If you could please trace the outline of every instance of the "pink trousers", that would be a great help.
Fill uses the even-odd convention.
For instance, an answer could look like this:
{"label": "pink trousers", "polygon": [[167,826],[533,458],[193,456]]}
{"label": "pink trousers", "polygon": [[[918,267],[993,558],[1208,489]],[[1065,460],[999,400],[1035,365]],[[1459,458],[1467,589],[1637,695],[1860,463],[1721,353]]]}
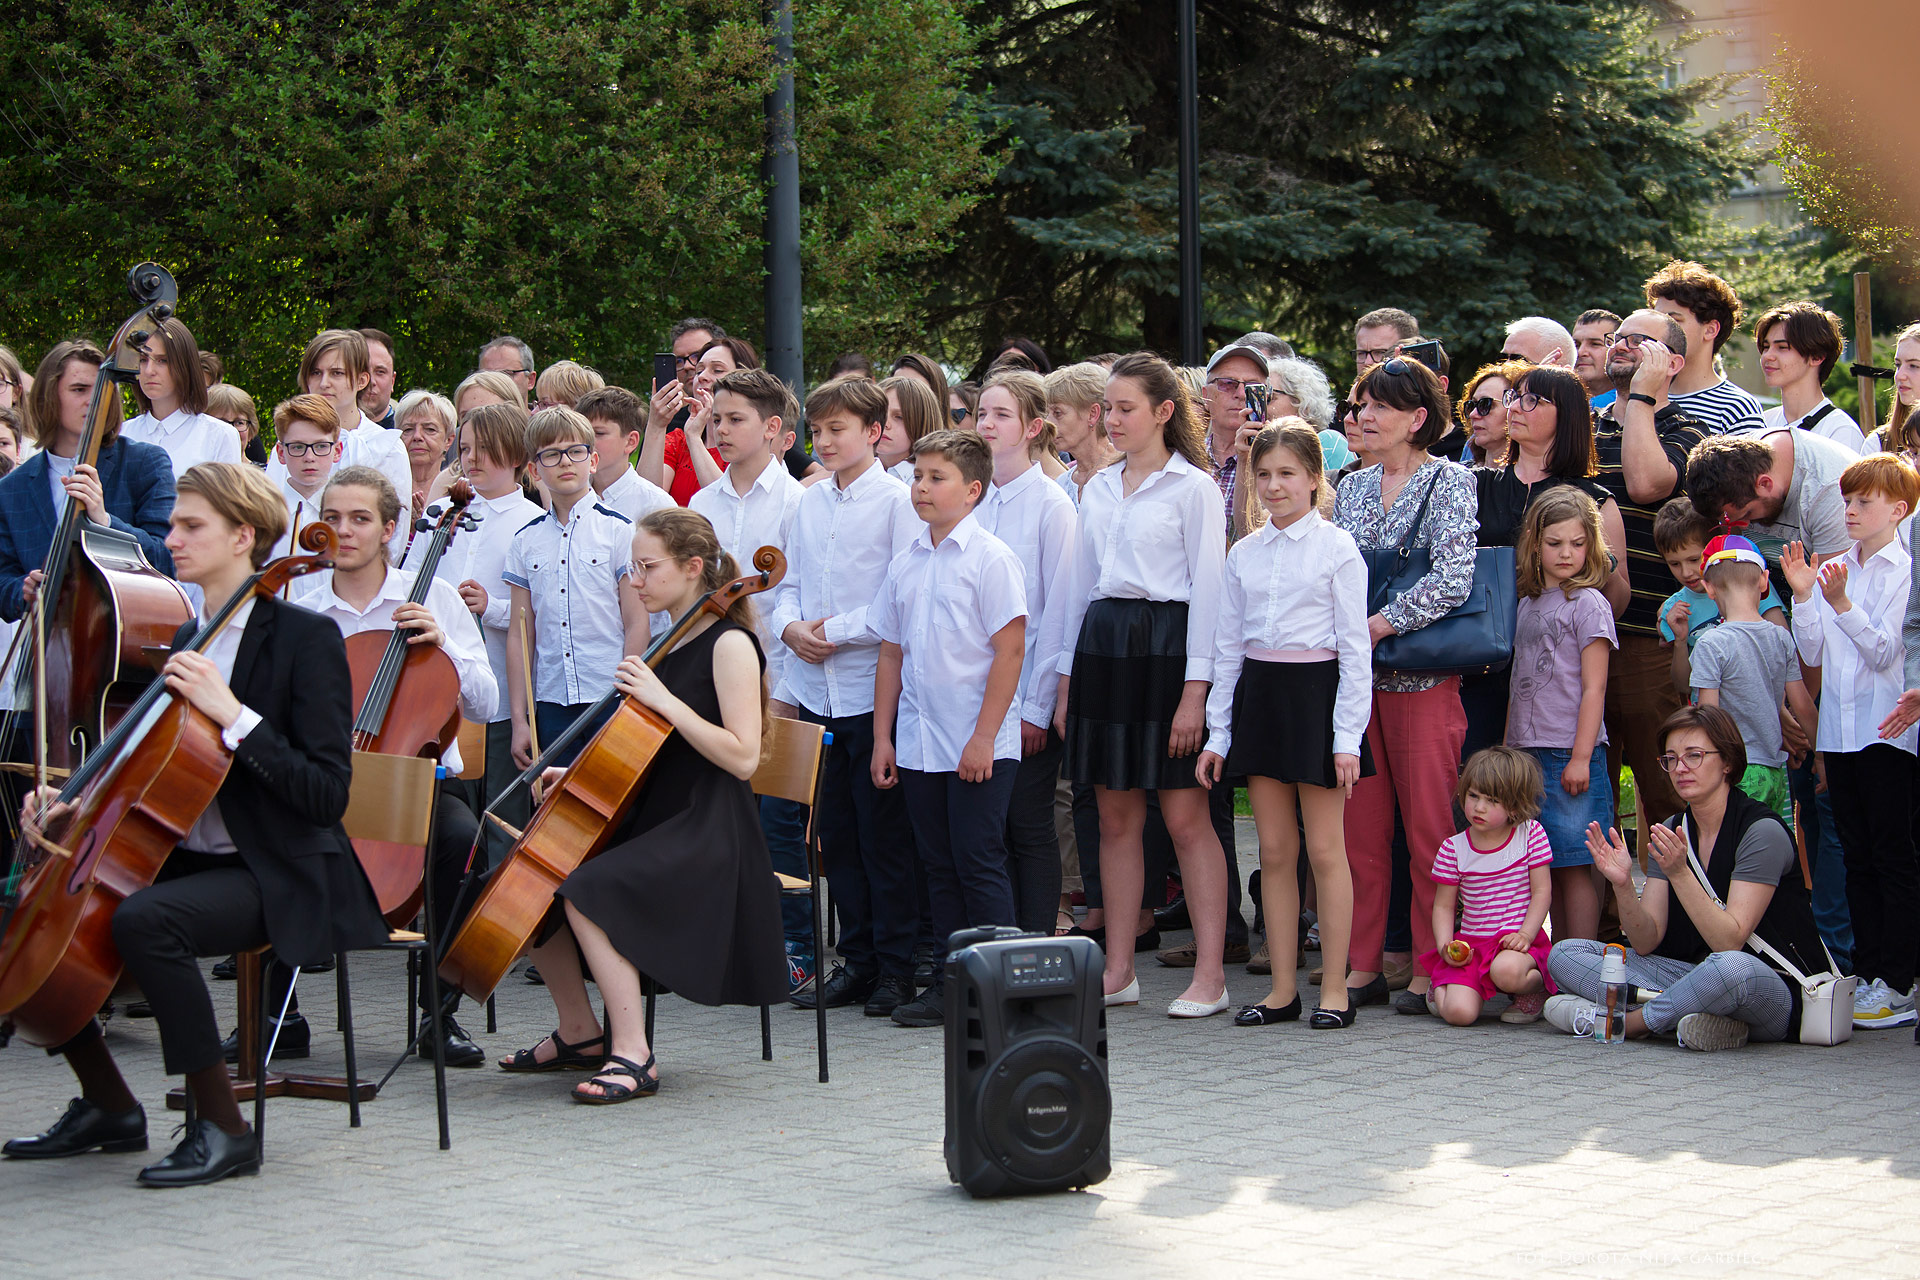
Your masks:
{"label": "pink trousers", "polygon": [[1466,725],[1456,677],[1429,690],[1411,693],[1375,692],[1367,737],[1375,774],[1359,780],[1345,808],[1344,831],[1354,890],[1354,914],[1349,963],[1354,971],[1380,971],[1392,869],[1392,841],[1397,810],[1411,857],[1413,954],[1434,950],[1432,927],[1434,892],[1431,870],[1439,845],[1456,833],[1452,805]]}

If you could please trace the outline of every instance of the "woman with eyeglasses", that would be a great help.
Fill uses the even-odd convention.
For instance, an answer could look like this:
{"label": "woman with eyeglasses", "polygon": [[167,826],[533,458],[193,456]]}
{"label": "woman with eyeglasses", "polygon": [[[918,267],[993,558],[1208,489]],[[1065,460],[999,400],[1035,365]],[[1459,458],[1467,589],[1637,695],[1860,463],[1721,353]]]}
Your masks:
{"label": "woman with eyeglasses", "polygon": [[243,390],[223,381],[207,387],[207,414],[231,425],[240,437],[245,458],[254,465],[264,468],[267,464],[267,454],[259,433],[257,410],[251,396]]}
{"label": "woman with eyeglasses", "polygon": [[[1650,827],[1645,887],[1635,892],[1632,854],[1617,829],[1588,828],[1588,845],[1597,866],[1614,888],[1622,927],[1627,937],[1626,981],[1655,995],[1625,1017],[1629,1040],[1673,1033],[1682,1047],[1702,1051],[1732,1049],[1750,1042],[1797,1040],[1800,1020],[1799,984],[1786,978],[1776,962],[1748,948],[1755,934],[1807,975],[1830,971],[1831,963],[1814,924],[1809,892],[1799,871],[1793,838],[1778,814],[1734,785],[1747,766],[1744,740],[1732,717],[1718,707],[1686,707],[1677,711],[1662,725],[1660,763],[1685,807],[1680,814]],[[1545,1018],[1563,1031],[1584,1037],[1593,1031],[1604,944],[1572,938],[1553,945],[1548,969],[1563,993],[1547,1001]]]}
{"label": "woman with eyeglasses", "polygon": [[[1429,572],[1367,620],[1372,643],[1429,626],[1467,599],[1475,565],[1475,484],[1467,469],[1428,452],[1451,428],[1450,408],[1439,376],[1415,359],[1396,357],[1365,369],[1352,387],[1360,445],[1371,462],[1339,485],[1332,521],[1352,535],[1360,549],[1425,549],[1429,555]],[[1355,1007],[1385,1002],[1390,988],[1382,969],[1397,810],[1412,861],[1412,949],[1415,954],[1434,950],[1432,862],[1442,843],[1455,835],[1452,806],[1466,727],[1457,678],[1375,670],[1367,746],[1377,772],[1358,781],[1345,811],[1346,846],[1355,884],[1349,998]],[[1415,971],[1395,1008],[1426,1014],[1427,974]]]}

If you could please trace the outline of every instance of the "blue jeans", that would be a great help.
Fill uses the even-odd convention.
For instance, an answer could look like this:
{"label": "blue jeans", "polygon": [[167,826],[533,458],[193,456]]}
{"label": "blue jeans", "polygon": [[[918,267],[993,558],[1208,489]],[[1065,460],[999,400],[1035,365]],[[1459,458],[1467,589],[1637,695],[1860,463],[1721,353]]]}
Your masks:
{"label": "blue jeans", "polygon": [[[774,871],[802,879],[809,879],[805,844],[806,806],[793,801],[770,796],[761,796],[759,814]],[[784,937],[788,942],[810,947],[813,935],[813,910],[812,895],[782,893],[781,898]]]}
{"label": "blue jeans", "polygon": [[1813,771],[1810,762],[1789,769],[1790,786],[1804,832],[1812,884],[1812,907],[1816,928],[1839,965],[1850,972],[1854,941],[1846,895],[1846,877],[1844,859],[1837,833],[1830,794],[1822,791],[1816,795]]}
{"label": "blue jeans", "polygon": [[[578,720],[594,708],[595,703],[559,704],[536,701],[535,723],[542,748],[547,750]],[[570,765],[598,730],[619,706],[618,702],[610,704],[597,723],[587,726],[565,751],[556,754],[548,763],[553,766],[563,767]]]}

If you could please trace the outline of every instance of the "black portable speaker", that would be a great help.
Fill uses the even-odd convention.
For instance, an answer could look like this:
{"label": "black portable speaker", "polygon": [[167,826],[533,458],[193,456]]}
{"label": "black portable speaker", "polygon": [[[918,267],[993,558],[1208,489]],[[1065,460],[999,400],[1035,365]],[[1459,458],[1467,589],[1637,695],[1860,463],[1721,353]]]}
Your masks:
{"label": "black portable speaker", "polygon": [[1090,938],[1029,935],[1011,927],[989,927],[953,933],[945,966],[947,1075],[945,1154],[951,1180],[976,1197],[1084,1188],[1105,1179],[1110,1169],[1109,1119],[1111,1113],[1101,951]]}

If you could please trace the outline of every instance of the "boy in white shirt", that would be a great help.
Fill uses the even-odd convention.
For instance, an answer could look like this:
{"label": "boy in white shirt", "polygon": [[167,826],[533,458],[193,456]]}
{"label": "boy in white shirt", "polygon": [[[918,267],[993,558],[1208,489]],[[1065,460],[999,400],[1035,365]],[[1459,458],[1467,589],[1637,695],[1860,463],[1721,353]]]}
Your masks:
{"label": "boy in white shirt", "polygon": [[[513,763],[507,646],[511,614],[511,589],[503,574],[511,542],[518,532],[545,512],[523,494],[519,477],[527,464],[526,445],[527,412],[515,402],[473,407],[455,431],[461,472],[475,491],[467,513],[479,526],[458,534],[440,563],[437,575],[454,586],[479,625],[499,695],[486,732],[486,776],[473,796],[477,812],[521,772]],[[520,793],[497,811],[506,824],[524,829],[529,809],[528,798]],[[492,860],[497,863],[510,848],[510,837],[490,823],[485,834]],[[404,567],[417,570],[431,539],[415,538]],[[426,509],[435,518],[444,506],[437,502]]]}
{"label": "boy in white shirt", "polygon": [[849,375],[817,387],[805,402],[817,460],[831,477],[805,490],[790,530],[787,575],[776,589],[771,626],[791,653],[776,700],[794,705],[800,719],[825,726],[833,736],[824,765],[816,822],[841,928],[838,949],[844,961],[823,982],[792,997],[799,1007],[862,1005],[870,1016],[883,1017],[914,998],[912,951],[920,922],[912,832],[901,790],[875,788],[872,777],[874,685],[880,639],[868,626],[869,611],[893,560],[921,530],[904,483],[881,468],[874,453],[887,413],[887,396],[871,380]]}
{"label": "boy in white shirt", "polygon": [[1781,403],[1762,413],[1761,433],[1790,426],[1827,437],[1858,454],[1864,451],[1865,439],[1857,421],[1823,394],[1822,385],[1842,354],[1844,341],[1838,317],[1810,301],[1796,301],[1773,307],[1760,317],[1754,331],[1765,382],[1781,396]]}
{"label": "boy in white shirt", "polygon": [[338,417],[331,403],[321,396],[302,393],[278,404],[271,413],[277,439],[273,455],[285,477],[278,483],[288,511],[288,530],[274,547],[270,559],[291,554],[301,530],[320,519],[319,498],[337,465],[341,451]]}
{"label": "boy in white shirt", "polygon": [[207,414],[207,379],[195,338],[181,321],[171,317],[159,323],[140,349],[137,379],[132,390],[143,412],[123,425],[120,433],[127,439],[161,446],[168,452],[176,479],[197,462],[245,462],[244,451],[232,426]]}
{"label": "boy in white shirt", "polygon": [[1846,869],[1846,895],[1854,935],[1853,968],[1859,980],[1853,1016],[1857,1026],[1892,1027],[1915,1022],[1913,988],[1920,951],[1920,864],[1914,847],[1915,727],[1882,742],[1878,727],[1894,711],[1903,687],[1904,650],[1902,627],[1910,590],[1912,560],[1898,535],[1898,526],[1920,498],[1920,475],[1898,455],[1881,453],[1856,461],[1843,472],[1840,483],[1852,548],[1815,568],[1801,543],[1788,544],[1781,567],[1793,592],[1791,628],[1804,666],[1822,671],[1817,737]]}
{"label": "boy in white shirt", "polygon": [[[1007,808],[1020,773],[1022,723],[1017,705],[1028,615],[1026,574],[1013,550],[982,527],[973,513],[993,473],[993,457],[977,432],[945,430],[929,433],[914,445],[913,504],[927,527],[894,562],[870,612],[869,626],[883,640],[876,679],[871,770],[875,788],[905,791],[939,940],[967,927],[1012,924],[1015,914],[1006,842]],[[918,1027],[943,1025],[946,1016],[941,970],[936,968],[934,982],[918,998],[891,1011],[896,1024]]]}
{"label": "boy in white shirt", "polygon": [[646,407],[635,394],[621,387],[598,387],[581,396],[573,407],[591,424],[597,460],[591,481],[598,503],[635,523],[651,511],[677,505],[673,497],[664,489],[642,477],[630,461],[638,449],[646,416]]}
{"label": "boy in white shirt", "polygon": [[[365,338],[356,330],[324,330],[307,345],[299,365],[298,380],[301,391],[325,397],[335,408],[341,435],[340,467],[367,465],[379,470],[394,486],[404,508],[411,510],[412,476],[410,461],[397,431],[386,431],[362,412],[357,399],[370,383],[368,348]],[[276,460],[270,460],[266,475],[277,484],[285,480],[285,466]]]}
{"label": "boy in white shirt", "polygon": [[1047,390],[1040,376],[1027,371],[1010,371],[990,379],[982,391],[977,412],[978,431],[992,453],[992,485],[973,513],[980,526],[1009,546],[1023,568],[1028,621],[1018,700],[1022,755],[1007,817],[1008,866],[1014,885],[1016,923],[1027,932],[1052,934],[1059,910],[1062,867],[1054,814],[1063,744],[1052,729],[1064,619],[1063,593],[1077,541],[1077,517],[1072,499],[1033,462],[1030,445],[1046,435]]}
{"label": "boy in white shirt", "polygon": [[[634,528],[628,520],[593,501],[590,476],[597,461],[588,420],[571,408],[553,407],[532,416],[526,431],[526,447],[551,500],[551,509],[519,530],[511,540],[502,576],[511,589],[506,656],[513,764],[524,770],[536,756],[528,720],[531,714],[544,751],[611,689],[618,664],[626,654],[645,652],[649,619],[629,583]],[[549,765],[569,764],[598,726],[591,726],[565,751],[552,756]],[[526,707],[524,670],[532,662],[535,708]],[[524,614],[526,626],[514,624]]]}
{"label": "boy in white shirt", "polygon": [[[767,369],[730,371],[713,386],[712,436],[726,470],[691,496],[688,509],[707,518],[722,545],[745,570],[760,547],[771,546],[785,552],[804,489],[781,462],[799,407],[790,387]],[[762,796],[759,814],[775,870],[804,880],[808,875],[804,842],[805,807],[793,801]],[[781,899],[791,995],[811,981],[813,915],[810,895],[783,894]],[[790,656],[771,625],[771,617],[761,614],[760,639],[766,658],[769,687],[778,690]],[[797,719],[791,704],[775,702],[772,713]]]}

